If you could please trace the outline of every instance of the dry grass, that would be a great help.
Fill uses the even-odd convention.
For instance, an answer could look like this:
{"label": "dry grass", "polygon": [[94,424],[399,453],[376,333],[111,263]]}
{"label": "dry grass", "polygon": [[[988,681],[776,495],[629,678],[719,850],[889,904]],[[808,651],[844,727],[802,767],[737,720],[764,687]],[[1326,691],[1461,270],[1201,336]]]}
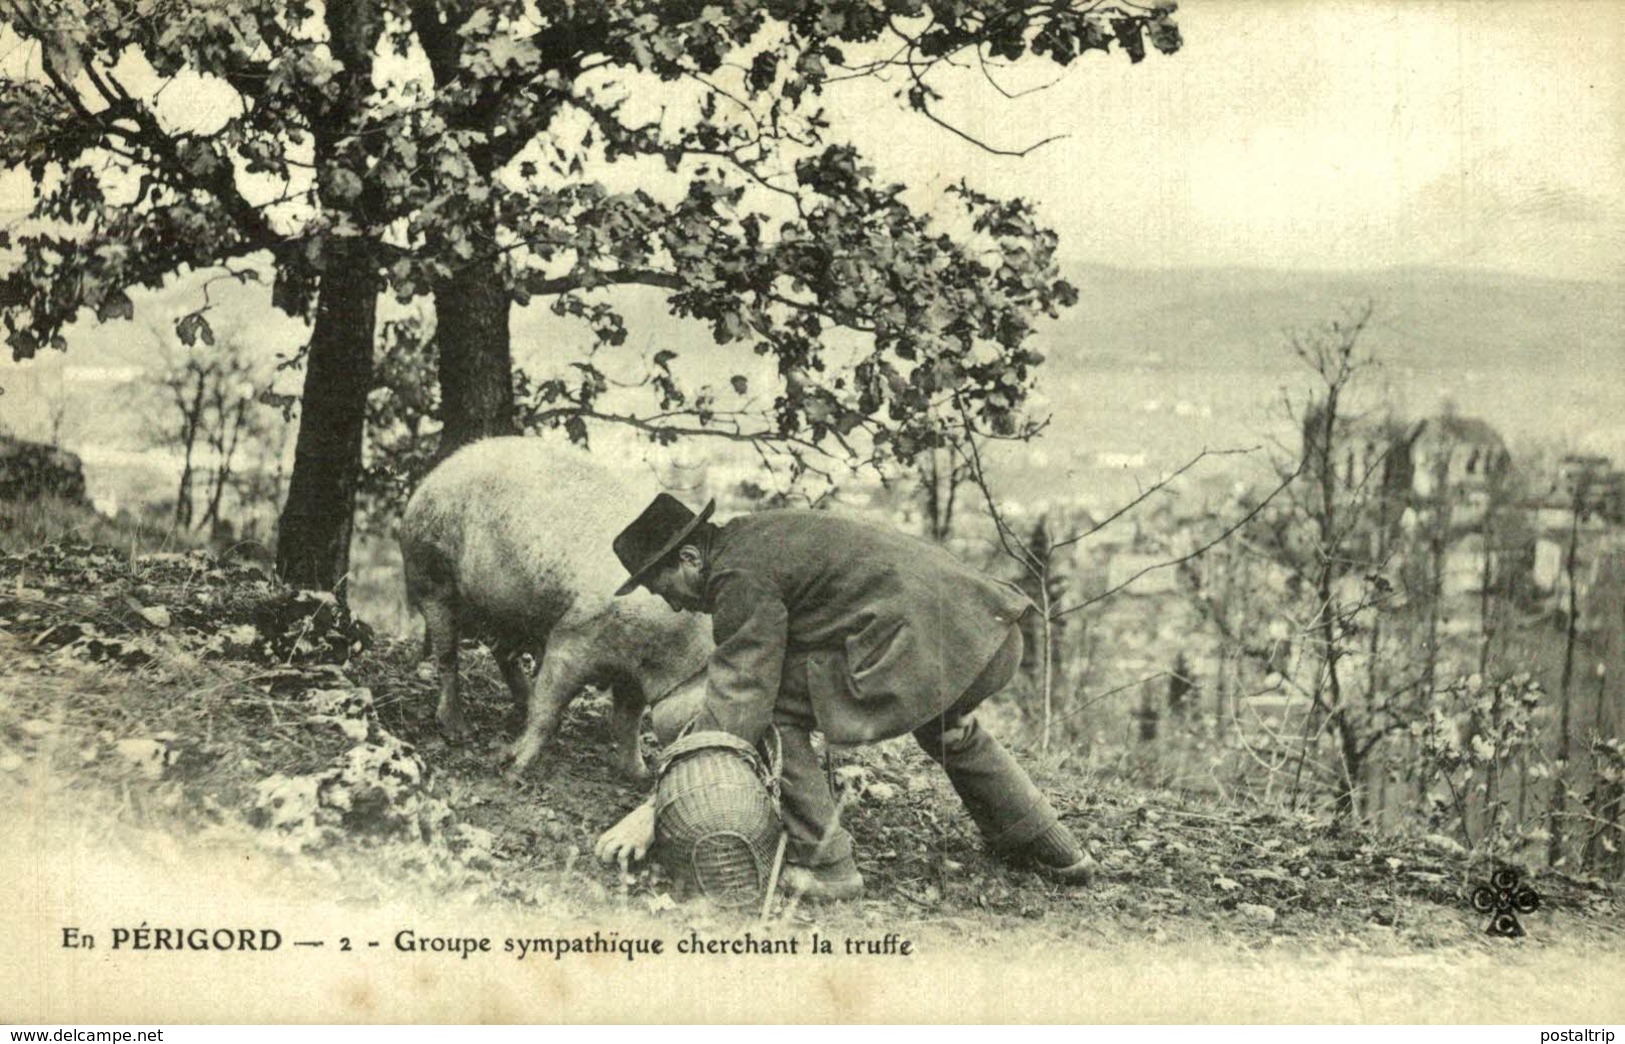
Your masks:
{"label": "dry grass", "polygon": [[59,540],[102,545],[124,551],[133,556],[144,553],[183,550],[200,546],[200,541],[188,534],[178,534],[169,527],[126,517],[110,519],[83,505],[53,497],[46,497],[24,502],[0,500],[0,553],[21,553]]}

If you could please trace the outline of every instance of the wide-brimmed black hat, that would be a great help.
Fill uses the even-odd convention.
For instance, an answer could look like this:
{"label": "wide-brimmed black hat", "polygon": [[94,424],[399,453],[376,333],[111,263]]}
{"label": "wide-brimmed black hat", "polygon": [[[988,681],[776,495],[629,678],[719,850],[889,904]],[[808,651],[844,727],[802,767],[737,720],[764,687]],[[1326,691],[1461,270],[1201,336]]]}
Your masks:
{"label": "wide-brimmed black hat", "polygon": [[617,597],[630,593],[642,583],[646,574],[688,537],[692,531],[711,516],[716,507],[714,498],[696,515],[678,499],[666,493],[659,493],[642,514],[613,540],[613,551],[632,575],[615,593]]}

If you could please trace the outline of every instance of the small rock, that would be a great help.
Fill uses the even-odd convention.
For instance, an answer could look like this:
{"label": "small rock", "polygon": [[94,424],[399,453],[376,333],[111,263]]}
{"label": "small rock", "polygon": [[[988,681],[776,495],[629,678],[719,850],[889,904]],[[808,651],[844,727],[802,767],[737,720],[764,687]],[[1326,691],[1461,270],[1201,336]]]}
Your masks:
{"label": "small rock", "polygon": [[872,797],[878,801],[889,801],[896,796],[897,790],[894,785],[884,782],[877,782],[870,785],[865,792],[866,796]]}
{"label": "small rock", "polygon": [[150,624],[159,628],[168,628],[172,621],[169,611],[162,607],[147,607],[139,610],[139,615]]}
{"label": "small rock", "polygon": [[1452,838],[1441,834],[1430,834],[1423,840],[1431,848],[1453,854],[1464,854],[1465,850],[1461,844]]}
{"label": "small rock", "polygon": [[24,765],[24,761],[22,757],[14,753],[8,752],[4,754],[0,754],[0,771],[7,772],[15,772]]}
{"label": "small rock", "polygon": [[166,748],[161,742],[151,739],[126,739],[115,744],[114,750],[142,774],[152,779],[161,778],[164,772],[166,757]]}
{"label": "small rock", "polygon": [[1237,890],[1240,886],[1238,882],[1227,877],[1219,876],[1213,882],[1215,887],[1223,891],[1228,892]]}
{"label": "small rock", "polygon": [[1236,911],[1252,922],[1263,925],[1271,925],[1275,922],[1277,915],[1275,908],[1261,904],[1237,903]]}
{"label": "small rock", "polygon": [[56,732],[58,727],[56,724],[39,719],[31,719],[21,723],[18,727],[23,733],[32,738],[39,739],[50,735]]}
{"label": "small rock", "polygon": [[[219,633],[228,644],[243,646],[250,645],[255,642],[258,633],[252,625],[246,624],[241,624],[224,630]],[[432,675],[434,669],[432,665],[426,665]]]}

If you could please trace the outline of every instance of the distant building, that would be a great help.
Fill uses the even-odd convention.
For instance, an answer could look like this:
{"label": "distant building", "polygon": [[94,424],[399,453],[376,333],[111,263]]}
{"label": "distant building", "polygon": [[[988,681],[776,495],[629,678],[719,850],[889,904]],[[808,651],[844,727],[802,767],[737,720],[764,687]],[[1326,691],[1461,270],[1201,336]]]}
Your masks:
{"label": "distant building", "polygon": [[[1337,487],[1346,492],[1358,492],[1373,497],[1379,496],[1402,505],[1411,493],[1413,481],[1411,446],[1424,425],[1408,426],[1392,417],[1377,421],[1349,422],[1333,433],[1329,464]],[[1308,412],[1302,427],[1302,452],[1310,468],[1308,479],[1318,482],[1319,444],[1325,437],[1323,409],[1317,407]]]}
{"label": "distant building", "polygon": [[1625,522],[1625,473],[1614,468],[1610,457],[1592,455],[1567,455],[1560,461],[1554,490],[1548,504],[1579,511],[1582,522],[1595,518],[1614,523]]}
{"label": "distant building", "polygon": [[[1419,511],[1432,511],[1442,501],[1450,504],[1452,525],[1472,525],[1482,521],[1493,491],[1512,463],[1504,441],[1495,429],[1480,419],[1447,414],[1410,424],[1392,417],[1376,421],[1352,421],[1332,434],[1330,466],[1339,489],[1359,492]],[[1311,467],[1309,478],[1315,481],[1319,442],[1325,438],[1323,414],[1319,408],[1309,411],[1302,426],[1303,452]]]}
{"label": "distant building", "polygon": [[1568,455],[1561,459],[1554,474],[1549,475],[1546,490],[1534,496],[1529,503],[1537,531],[1551,541],[1561,541],[1577,522],[1582,529],[1599,529],[1625,524],[1625,474],[1614,468],[1611,458],[1591,455]]}
{"label": "distant building", "polygon": [[1510,468],[1511,459],[1503,439],[1489,424],[1479,419],[1447,413],[1424,423],[1411,445],[1412,492],[1419,500],[1433,504],[1447,502],[1451,526],[1477,526],[1483,522],[1490,508],[1492,496]]}
{"label": "distant building", "polygon": [[1593,630],[1608,612],[1608,599],[1594,597],[1594,592],[1624,588],[1618,578],[1625,575],[1625,532],[1618,527],[1625,521],[1625,474],[1615,468],[1610,457],[1573,454],[1561,458],[1545,492],[1535,497],[1531,505],[1537,533],[1532,581],[1536,590],[1548,596],[1550,606],[1563,612],[1569,600],[1570,574],[1568,555],[1574,553],[1573,592],[1581,608],[1581,631]]}
{"label": "distant building", "polygon": [[[1443,595],[1447,598],[1481,594],[1487,578],[1493,583],[1495,569],[1502,555],[1492,550],[1487,563],[1484,534],[1480,533],[1468,533],[1447,548],[1439,570]],[[1486,569],[1491,573],[1486,578]]]}

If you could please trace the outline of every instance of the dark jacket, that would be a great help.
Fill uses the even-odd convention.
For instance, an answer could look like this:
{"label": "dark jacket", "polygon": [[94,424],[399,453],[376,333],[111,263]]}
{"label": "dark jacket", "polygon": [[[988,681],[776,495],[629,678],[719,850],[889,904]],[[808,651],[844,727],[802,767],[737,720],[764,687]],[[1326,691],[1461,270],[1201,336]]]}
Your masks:
{"label": "dark jacket", "polygon": [[895,531],[819,511],[779,510],[737,517],[714,531],[710,541],[705,609],[712,614],[716,646],[709,663],[704,720],[754,742],[770,721],[781,691],[808,696],[817,725],[833,743],[860,743],[909,733],[956,702],[1006,639],[1010,628],[1032,604],[1018,588],[972,569],[941,548]]}

